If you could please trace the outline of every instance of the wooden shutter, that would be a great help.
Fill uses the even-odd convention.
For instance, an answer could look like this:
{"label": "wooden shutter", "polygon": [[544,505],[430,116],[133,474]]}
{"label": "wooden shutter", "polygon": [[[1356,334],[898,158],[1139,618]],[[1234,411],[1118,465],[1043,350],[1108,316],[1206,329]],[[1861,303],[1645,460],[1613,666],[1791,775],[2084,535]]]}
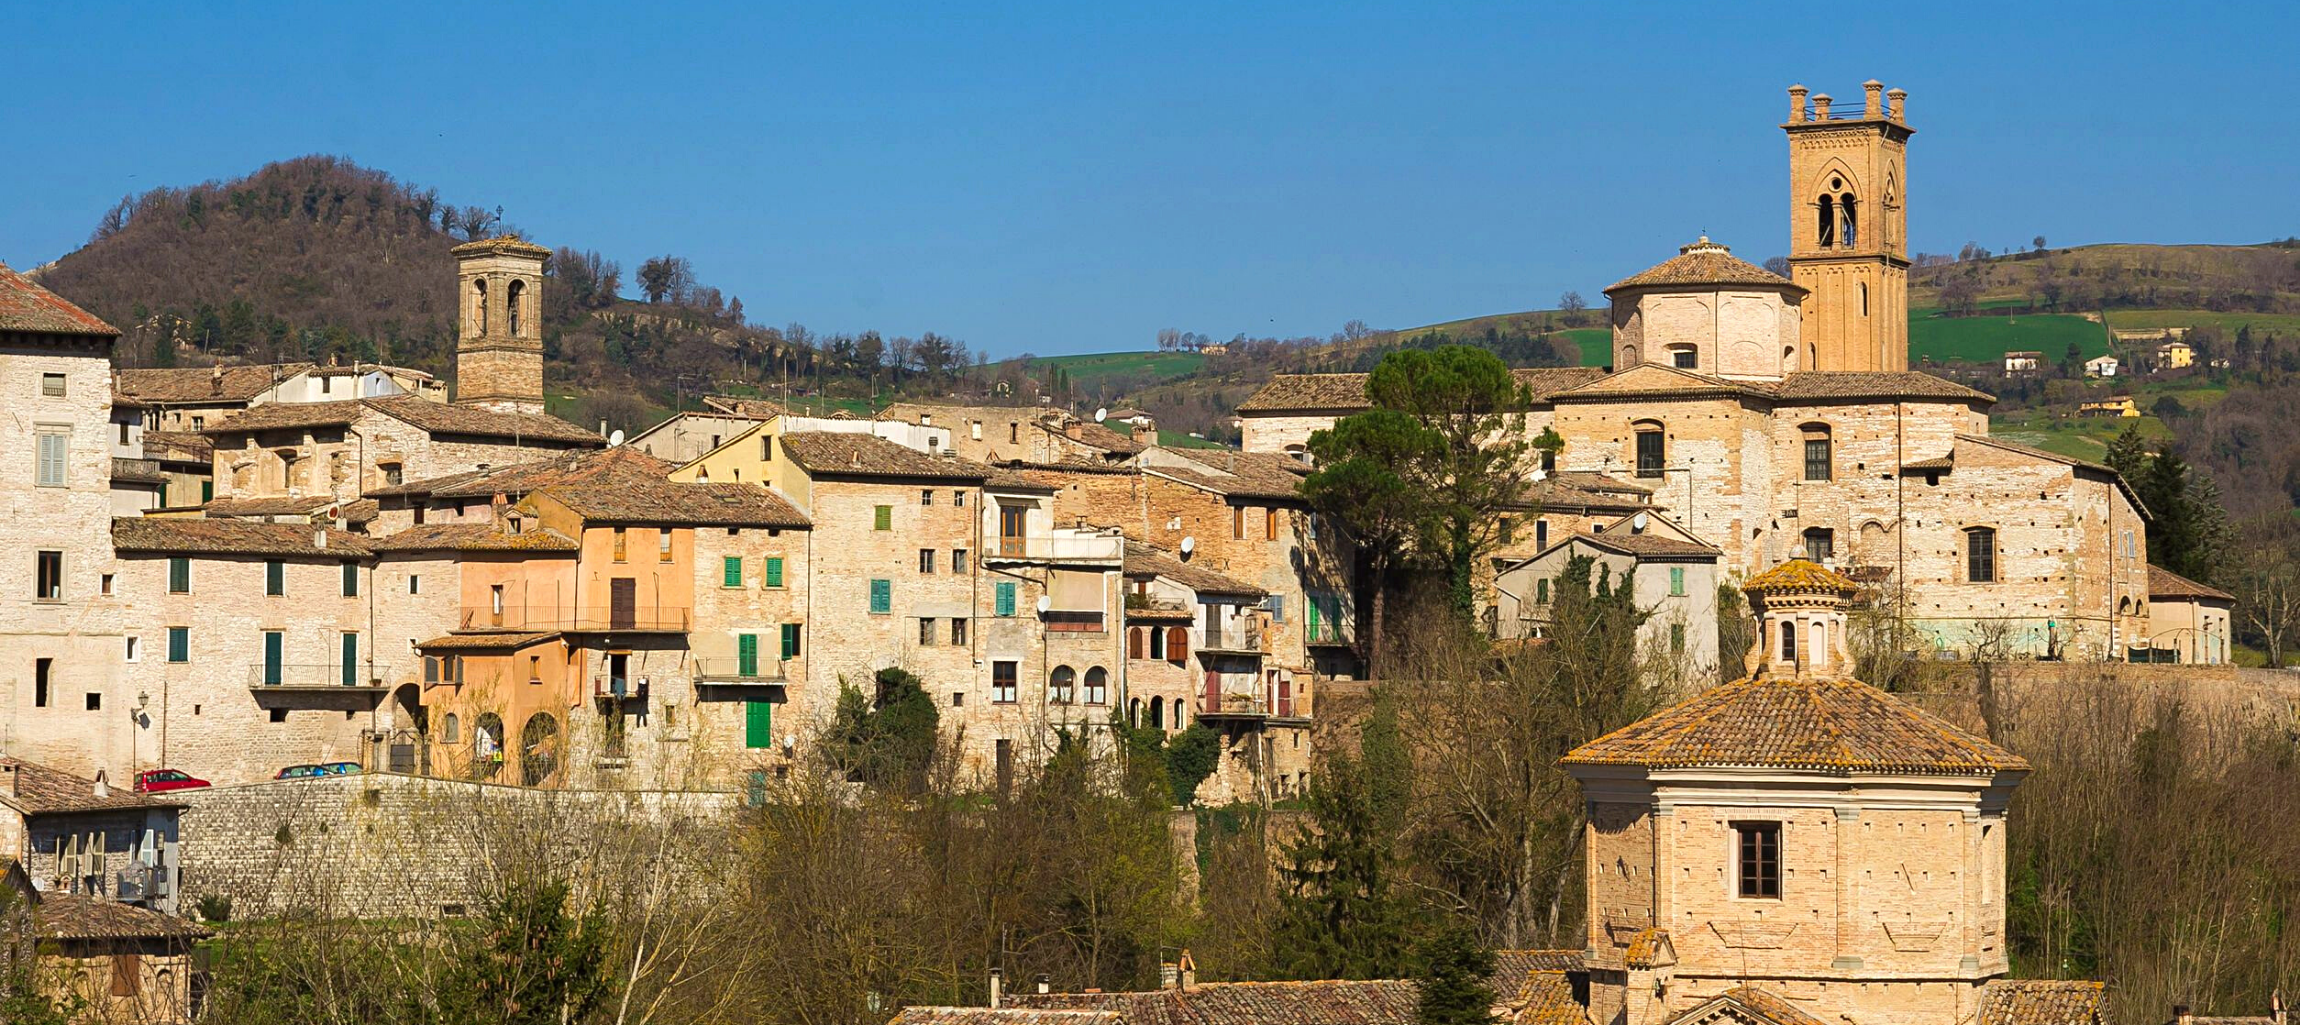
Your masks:
{"label": "wooden shutter", "polygon": [[67,435],[56,433],[37,434],[37,483],[42,486],[60,486],[66,483],[66,463]]}
{"label": "wooden shutter", "polygon": [[746,633],[739,635],[739,660],[738,675],[748,678],[758,676],[758,637],[754,634]]}
{"label": "wooden shutter", "polygon": [[1167,659],[1171,664],[1182,665],[1187,661],[1188,651],[1187,629],[1179,626],[1168,628],[1167,639]]}
{"label": "wooden shutter", "polygon": [[785,660],[797,658],[800,653],[800,624],[785,623],[781,625],[781,657]]}
{"label": "wooden shutter", "polygon": [[284,594],[284,562],[280,560],[269,560],[266,564],[266,594],[275,596]]}
{"label": "wooden shutter", "polygon": [[169,559],[169,589],[171,593],[188,593],[190,589],[190,562],[188,557],[177,556]]}
{"label": "wooden shutter", "polygon": [[1142,628],[1137,627],[1129,630],[1128,649],[1130,659],[1141,659],[1145,657],[1145,643],[1144,632]]}
{"label": "wooden shutter", "polygon": [[1012,582],[999,582],[997,586],[995,604],[996,615],[1002,617],[1010,617],[1015,615],[1016,593],[1016,585]]}
{"label": "wooden shutter", "polygon": [[264,640],[264,683],[268,686],[276,686],[282,682],[283,668],[282,664],[284,643],[284,635],[279,632],[265,632],[263,636]]}
{"label": "wooden shutter", "polygon": [[765,587],[784,587],[784,560],[780,557],[767,557],[765,569]]}
{"label": "wooden shutter", "polygon": [[636,628],[636,578],[610,578],[610,624],[612,629],[629,630]]}
{"label": "wooden shutter", "polygon": [[358,564],[347,562],[342,565],[342,595],[346,597],[356,597],[358,593],[358,580],[357,576]]}
{"label": "wooden shutter", "polygon": [[722,585],[726,587],[734,588],[742,586],[742,558],[738,556],[728,556],[723,559]]}
{"label": "wooden shutter", "polygon": [[188,662],[188,627],[169,627],[168,632],[168,661],[178,663]]}
{"label": "wooden shutter", "polygon": [[341,635],[341,663],[340,676],[342,685],[348,687],[358,686],[358,633],[346,632]]}
{"label": "wooden shutter", "polygon": [[764,701],[746,702],[745,743],[748,749],[764,749],[773,747],[772,704]]}
{"label": "wooden shutter", "polygon": [[891,609],[891,581],[886,579],[872,579],[870,583],[870,612],[878,614],[890,613]]}
{"label": "wooden shutter", "polygon": [[874,507],[874,530],[881,531],[891,530],[891,505],[879,505]]}

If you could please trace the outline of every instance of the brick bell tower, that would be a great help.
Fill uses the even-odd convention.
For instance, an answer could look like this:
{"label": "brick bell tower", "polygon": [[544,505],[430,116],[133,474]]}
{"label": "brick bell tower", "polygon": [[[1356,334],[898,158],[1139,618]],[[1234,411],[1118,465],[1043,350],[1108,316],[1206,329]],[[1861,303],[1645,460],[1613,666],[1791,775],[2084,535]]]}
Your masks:
{"label": "brick bell tower", "polygon": [[1803,365],[1811,369],[1855,371],[1907,370],[1907,351],[1906,144],[1913,131],[1904,120],[1905,93],[1873,80],[1864,83],[1865,101],[1859,114],[1833,111],[1831,96],[1809,93],[1803,85],[1790,86],[1791,112],[1784,127],[1790,146],[1791,279],[1810,292],[1803,304],[1800,335],[1806,350]]}
{"label": "brick bell tower", "polygon": [[540,319],[540,302],[544,262],[550,250],[514,236],[504,236],[457,245],[452,251],[458,262],[459,329],[455,402],[501,412],[544,413],[543,354]]}

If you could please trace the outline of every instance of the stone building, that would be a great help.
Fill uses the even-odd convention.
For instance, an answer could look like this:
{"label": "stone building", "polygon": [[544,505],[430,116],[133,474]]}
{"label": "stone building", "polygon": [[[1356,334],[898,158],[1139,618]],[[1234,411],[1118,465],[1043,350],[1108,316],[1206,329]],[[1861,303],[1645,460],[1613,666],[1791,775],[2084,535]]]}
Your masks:
{"label": "stone building", "polygon": [[1588,1019],[1596,1025],[1647,1025],[1724,1018],[1747,1025],[1790,1025],[1843,1020],[1908,1025],[2006,1021],[2008,1007],[2052,1006],[2063,1013],[2036,1021],[2094,1022],[2100,1013],[2098,983],[2006,981],[2006,802],[2030,767],[2019,757],[1851,676],[1844,627],[1857,582],[1809,561],[1791,560],[1751,580],[1746,587],[1762,627],[1750,674],[1570,751],[1561,763],[1580,780],[1591,808],[1586,829]]}
{"label": "stone building", "polygon": [[2233,595],[2152,565],[2148,569],[2147,619],[2152,632],[2147,642],[2153,661],[2169,654],[2170,660],[2182,663],[2223,664],[2231,662]]}
{"label": "stone building", "polygon": [[540,416],[544,413],[541,305],[544,263],[551,251],[512,235],[459,244],[451,251],[458,261],[459,333],[456,362],[456,403],[497,412]]}
{"label": "stone building", "polygon": [[1489,634],[1501,639],[1542,638],[1551,622],[1554,585],[1573,559],[1585,558],[1591,561],[1591,587],[1602,581],[1616,591],[1628,587],[1637,607],[1648,614],[1639,631],[1639,649],[1650,665],[1667,667],[1670,678],[1681,682],[1714,680],[1718,665],[1717,593],[1719,552],[1662,517],[1640,511],[1594,528],[1563,536],[1547,548],[1500,571],[1494,582]]}
{"label": "stone building", "polygon": [[251,408],[204,430],[214,449],[214,495],[220,499],[287,497],[359,498],[374,490],[409,481],[603,447],[605,439],[567,422],[538,413],[498,411],[478,406],[450,405],[407,396],[312,403],[271,403]]}
{"label": "stone building", "polygon": [[180,802],[133,792],[129,780],[114,788],[102,772],[90,778],[18,758],[0,756],[0,855],[21,865],[33,889],[45,894],[83,894],[109,901],[129,902],[172,914],[178,907],[179,836],[177,827]]}
{"label": "stone building", "polygon": [[53,995],[73,1000],[80,1009],[75,1021],[95,1025],[177,1025],[198,1019],[206,987],[206,960],[194,948],[213,933],[205,927],[176,915],[81,893],[38,894],[33,904],[41,946],[40,966]]}
{"label": "stone building", "polygon": [[[1566,441],[1556,471],[1628,478],[1651,488],[1651,505],[1721,554],[1720,569],[1745,578],[1800,553],[1840,566],[1876,589],[1879,601],[1932,648],[2074,658],[2118,658],[2147,645],[2144,511],[2133,492],[2104,467],[1991,438],[1986,414],[1993,396],[1906,368],[1905,145],[1903,97],[1872,82],[1860,117],[1830,114],[1829,99],[1791,91],[1792,281],[1740,260],[1706,238],[1613,287],[1614,367],[1515,371],[1531,397],[1526,431],[1554,430]],[[1309,434],[1368,406],[1363,374],[1281,375],[1239,407],[1247,452],[1303,456]]]}
{"label": "stone building", "polygon": [[1131,435],[1063,411],[1032,407],[978,407],[896,403],[877,414],[879,420],[945,428],[950,432],[950,444],[961,456],[983,462],[1061,463],[1067,461],[1121,463],[1147,446]]}

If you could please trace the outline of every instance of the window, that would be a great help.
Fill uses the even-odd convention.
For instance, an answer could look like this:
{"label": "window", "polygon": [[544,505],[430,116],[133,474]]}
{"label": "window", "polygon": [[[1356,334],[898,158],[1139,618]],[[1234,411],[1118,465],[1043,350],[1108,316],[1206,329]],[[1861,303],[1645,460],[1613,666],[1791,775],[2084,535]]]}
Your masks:
{"label": "window", "polygon": [[1672,655],[1683,655],[1685,648],[1685,625],[1681,623],[1671,623],[1670,628],[1670,639]]}
{"label": "window", "polygon": [[1546,578],[1539,578],[1536,582],[1536,604],[1547,605],[1550,601],[1550,580]]}
{"label": "window", "polygon": [[1279,509],[1275,507],[1265,509],[1265,538],[1271,540],[1278,540],[1279,532],[1281,513]]}
{"label": "window", "polygon": [[53,680],[53,658],[39,658],[35,660],[34,685],[34,707],[48,707]]}
{"label": "window", "polygon": [[123,421],[118,424],[118,444],[125,447],[131,443],[131,422]]}
{"label": "window", "polygon": [[188,557],[178,556],[169,558],[168,593],[189,593],[191,589],[190,576],[190,561]]}
{"label": "window", "polygon": [[1734,824],[1737,841],[1738,896],[1745,898],[1777,899],[1781,896],[1780,847],[1780,824],[1776,822],[1746,823]]}
{"label": "window", "polygon": [[1635,434],[1636,477],[1649,478],[1662,476],[1665,462],[1665,436],[1659,425],[1641,425]]}
{"label": "window", "polygon": [[743,559],[739,556],[725,556],[722,561],[722,586],[728,588],[740,588],[743,584]]}
{"label": "window", "polygon": [[1996,582],[1996,532],[1993,528],[1979,527],[1966,530],[1968,583]]}
{"label": "window", "polygon": [[889,614],[891,610],[891,581],[883,578],[876,578],[869,581],[869,612],[873,614]]}
{"label": "window", "polygon": [[36,487],[62,487],[67,485],[67,456],[69,433],[65,428],[42,428],[36,431]]}
{"label": "window", "polygon": [[125,639],[124,661],[132,663],[140,662],[141,650],[140,637],[133,635],[127,635]]}
{"label": "window", "polygon": [[1540,549],[1546,549],[1548,536],[1548,524],[1545,519],[1537,519],[1535,523],[1535,548]]}
{"label": "window", "polygon": [[1148,657],[1152,659],[1164,659],[1166,655],[1166,644],[1167,632],[1154,626],[1147,629]]}
{"label": "window", "polygon": [[1085,675],[1083,700],[1089,704],[1104,704],[1108,703],[1107,671],[1102,667],[1097,666],[1089,669]]}
{"label": "window", "polygon": [[1245,529],[1245,506],[1233,506],[1233,539],[1242,539],[1246,538]]}
{"label": "window", "polygon": [[1834,560],[1834,531],[1827,528],[1812,528],[1803,532],[1803,538],[1807,559],[1816,562],[1828,562]]}
{"label": "window", "polygon": [[1669,582],[1670,586],[1669,595],[1674,596],[1685,596],[1685,571],[1683,567],[1671,567],[1669,571]]}
{"label": "window", "polygon": [[1017,675],[1018,663],[1014,661],[993,661],[992,666],[992,700],[997,703],[1014,703],[1017,699]]}
{"label": "window", "polygon": [[1001,504],[999,510],[1000,555],[1019,557],[1026,554],[1026,534],[1028,506]]}
{"label": "window", "polygon": [[758,638],[756,634],[745,633],[738,635],[738,676],[752,679],[758,675]]}
{"label": "window", "polygon": [[1498,519],[1498,543],[1504,545],[1513,544],[1515,539],[1516,522],[1513,518],[1505,516]]}
{"label": "window", "polygon": [[1073,700],[1075,684],[1075,671],[1067,665],[1055,667],[1050,675],[1049,688],[1049,701],[1058,704],[1068,704]]}
{"label": "window", "polygon": [[781,657],[786,660],[798,658],[801,652],[801,624],[790,623],[780,625]]}
{"label": "window", "polygon": [[204,430],[204,416],[195,415],[190,418],[192,432],[198,432]]}
{"label": "window", "polygon": [[749,749],[767,749],[773,747],[772,703],[764,701],[746,702],[745,725],[745,747]]}
{"label": "window", "polygon": [[492,614],[498,617],[502,615],[506,608],[505,595],[505,584],[491,584],[490,589],[490,606]]}
{"label": "window", "polygon": [[935,565],[935,549],[920,549],[918,553],[919,573],[924,574],[933,574]]}
{"label": "window", "polygon": [[951,572],[955,574],[964,574],[968,572],[968,561],[969,553],[967,549],[953,549],[951,555]]}
{"label": "window", "polygon": [[966,493],[962,490],[954,490],[952,493],[952,504],[956,507],[964,507],[966,504]]}
{"label": "window", "polygon": [[1795,625],[1792,621],[1782,621],[1781,626],[1781,661],[1792,662],[1797,662],[1797,643]]}
{"label": "window", "polygon": [[410,574],[408,578],[408,593],[412,595],[420,594],[420,576],[415,574]]}
{"label": "window", "polygon": [[62,373],[43,373],[41,380],[41,390],[44,397],[64,397],[66,393],[66,375]]}
{"label": "window", "polygon": [[760,457],[762,461],[772,462],[774,456],[773,443],[774,439],[772,435],[762,435],[760,439]]}
{"label": "window", "polygon": [[936,643],[935,620],[932,616],[919,618],[918,643],[921,647],[932,646]]}
{"label": "window", "polygon": [[359,566],[355,563],[345,562],[341,568],[341,594],[345,597],[355,597],[359,595],[358,572]]}
{"label": "window", "polygon": [[358,633],[346,632],[340,635],[340,682],[344,687],[358,686]]}
{"label": "window", "polygon": [[284,633],[277,631],[264,631],[262,635],[263,647],[262,680],[265,686],[279,686],[284,680]]}
{"label": "window", "polygon": [[265,567],[265,595],[270,596],[284,596],[284,560],[266,560]]}
{"label": "window", "polygon": [[1187,662],[1189,645],[1187,630],[1181,626],[1169,627],[1166,634],[1166,660],[1173,665],[1182,665]]}
{"label": "window", "polygon": [[442,737],[443,743],[450,744],[458,743],[460,739],[460,721],[458,716],[452,712],[445,716],[442,729]]}
{"label": "window", "polygon": [[188,627],[180,626],[169,626],[167,630],[167,647],[166,660],[171,663],[185,663],[189,662]]}
{"label": "window", "polygon": [[659,562],[667,563],[673,561],[672,544],[673,539],[671,529],[657,529]]}
{"label": "window", "polygon": [[617,527],[613,529],[612,560],[618,562],[627,561],[627,528]]}
{"label": "window", "polygon": [[920,505],[923,507],[933,505],[933,491],[930,489],[921,489],[920,494]]}
{"label": "window", "polygon": [[100,711],[102,706],[102,696],[100,692],[89,692],[85,693],[84,706],[87,711]]}
{"label": "window", "polygon": [[1012,582],[998,582],[995,591],[995,615],[1001,617],[1011,617],[1015,615],[1016,601],[1016,584]]}
{"label": "window", "polygon": [[36,555],[36,580],[35,599],[41,601],[60,601],[63,597],[63,553],[59,551],[38,551]]}
{"label": "window", "polygon": [[888,505],[876,505],[874,509],[874,531],[891,531],[891,513],[892,507]]}
{"label": "window", "polygon": [[1826,427],[1807,427],[1804,432],[1803,452],[1804,456],[1804,468],[1803,479],[1809,481],[1827,481],[1832,479],[1833,455],[1831,437]]}
{"label": "window", "polygon": [[385,485],[395,486],[404,483],[404,476],[402,464],[394,462],[379,464]]}
{"label": "window", "polygon": [[99,593],[104,596],[110,596],[114,594],[114,574],[104,573],[99,576],[100,584]]}
{"label": "window", "polygon": [[1698,369],[1698,352],[1696,348],[1689,346],[1678,346],[1670,349],[1671,366],[1682,369]]}

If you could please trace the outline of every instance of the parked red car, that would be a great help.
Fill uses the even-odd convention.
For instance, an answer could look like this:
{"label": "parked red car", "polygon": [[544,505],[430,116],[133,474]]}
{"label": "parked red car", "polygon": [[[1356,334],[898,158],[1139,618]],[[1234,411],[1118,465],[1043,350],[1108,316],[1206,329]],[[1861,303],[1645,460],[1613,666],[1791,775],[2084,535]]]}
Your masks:
{"label": "parked red car", "polygon": [[142,793],[152,793],[195,788],[204,788],[212,785],[207,781],[195,778],[179,770],[167,769],[157,769],[139,772],[134,779],[134,791]]}

